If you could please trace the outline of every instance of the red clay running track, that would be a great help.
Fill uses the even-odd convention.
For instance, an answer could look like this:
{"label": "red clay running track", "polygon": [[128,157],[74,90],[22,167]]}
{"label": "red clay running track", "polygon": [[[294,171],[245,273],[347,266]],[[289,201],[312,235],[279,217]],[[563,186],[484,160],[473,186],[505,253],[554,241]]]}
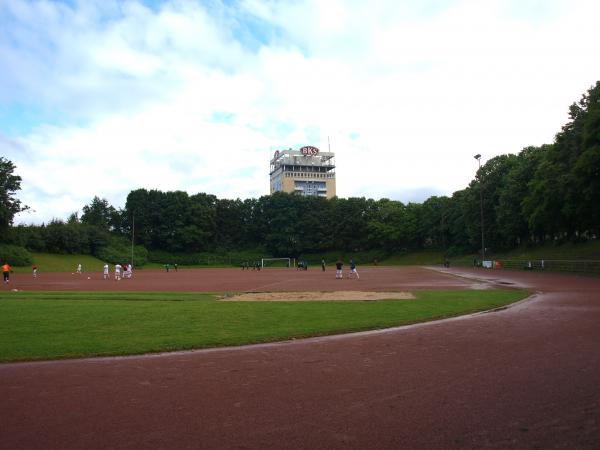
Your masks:
{"label": "red clay running track", "polygon": [[[418,274],[432,286],[480,288],[489,285],[525,287],[536,293],[534,297],[502,311],[385,331],[238,348],[147,356],[0,365],[0,447],[8,449],[67,448],[370,448],[444,449],[451,448],[537,448],[600,449],[600,279],[551,274],[492,271],[450,270],[440,274],[424,269],[372,269],[361,271],[362,279],[351,289],[365,289],[378,274],[390,270],[394,280],[388,290],[422,288]],[[308,280],[319,275],[308,271],[303,290],[316,289]],[[254,290],[262,289],[256,273]]]}
{"label": "red clay running track", "polygon": [[93,291],[104,290],[137,291],[190,291],[213,292],[250,291],[331,291],[335,290],[396,291],[410,289],[447,289],[468,287],[471,283],[458,278],[439,274],[414,267],[400,270],[390,267],[368,267],[359,269],[362,278],[358,280],[335,280],[335,270],[323,272],[319,268],[306,271],[297,271],[293,269],[268,269],[259,271],[235,269],[207,269],[170,271],[150,270],[137,271],[132,279],[114,280],[103,280],[101,273],[85,273],[81,274],[61,273],[41,274],[35,279],[29,274],[18,274],[11,277],[10,288],[29,290],[86,290]]}

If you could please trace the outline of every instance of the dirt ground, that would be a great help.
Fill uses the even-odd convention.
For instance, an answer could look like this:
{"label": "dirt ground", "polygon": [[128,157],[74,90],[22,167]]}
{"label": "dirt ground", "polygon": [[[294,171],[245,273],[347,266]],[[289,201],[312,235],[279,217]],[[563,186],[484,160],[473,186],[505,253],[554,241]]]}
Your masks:
{"label": "dirt ground", "polygon": [[[600,279],[553,274],[453,269],[436,271],[417,268],[368,268],[362,271],[360,280],[335,281],[328,273],[289,274],[224,272],[154,273],[162,282],[143,276],[118,286],[133,287],[135,283],[172,290],[181,276],[182,290],[204,289],[218,291],[348,290],[405,292],[425,288],[479,288],[511,286],[529,289],[534,296],[504,310],[400,328],[253,346],[132,357],[8,364],[0,364],[0,449],[141,449],[154,448],[335,449],[481,449],[600,449]],[[92,285],[69,277],[58,280],[15,280],[22,288],[87,289]]]}
{"label": "dirt ground", "polygon": [[338,292],[345,291],[384,292],[402,292],[419,289],[454,289],[477,288],[472,282],[436,273],[428,270],[416,268],[368,267],[359,268],[361,279],[336,279],[334,270],[324,272],[320,270],[297,271],[293,269],[266,269],[258,271],[235,269],[183,269],[166,271],[162,270],[136,270],[132,279],[104,280],[100,272],[85,272],[81,275],[68,273],[41,273],[35,279],[29,274],[13,274],[9,285],[2,286],[6,289],[69,291],[169,291],[233,293],[254,292],[302,292],[309,291]]}

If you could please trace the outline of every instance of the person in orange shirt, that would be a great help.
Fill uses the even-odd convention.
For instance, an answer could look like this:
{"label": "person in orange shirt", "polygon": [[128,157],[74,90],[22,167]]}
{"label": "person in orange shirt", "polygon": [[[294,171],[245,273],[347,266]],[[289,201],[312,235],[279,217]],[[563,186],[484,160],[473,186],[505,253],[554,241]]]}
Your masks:
{"label": "person in orange shirt", "polygon": [[5,262],[4,266],[3,264],[2,267],[3,277],[4,283],[8,283],[9,281],[10,272],[10,268],[9,264]]}

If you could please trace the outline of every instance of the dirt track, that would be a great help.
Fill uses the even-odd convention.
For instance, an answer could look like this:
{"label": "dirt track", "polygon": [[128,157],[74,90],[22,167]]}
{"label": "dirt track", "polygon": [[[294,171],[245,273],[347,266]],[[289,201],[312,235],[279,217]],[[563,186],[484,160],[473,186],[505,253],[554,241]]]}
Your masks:
{"label": "dirt track", "polygon": [[133,279],[111,280],[103,280],[101,273],[84,273],[80,275],[68,273],[41,273],[35,280],[30,274],[16,274],[11,277],[10,288],[29,290],[96,291],[100,290],[139,291],[182,291],[223,292],[318,291],[360,290],[365,291],[400,291],[404,290],[440,288],[448,289],[469,287],[471,283],[454,277],[444,276],[417,268],[406,268],[400,271],[396,268],[384,267],[369,267],[364,269],[359,267],[361,278],[336,280],[334,269],[324,272],[320,270],[297,271],[293,269],[268,269],[259,271],[235,269],[205,269],[193,270],[185,269],[167,272],[163,270],[144,270],[136,271]]}
{"label": "dirt track", "polygon": [[[482,288],[491,283],[524,287],[539,293],[533,299],[499,312],[385,331],[240,348],[140,357],[0,365],[0,448],[14,448],[447,448],[600,448],[600,279],[547,274],[494,271],[449,271],[462,277],[419,269],[373,269],[361,270],[360,290],[410,290],[430,286]],[[275,273],[243,274],[256,277],[245,285],[236,277],[229,289],[222,289],[217,279],[205,290],[329,290],[307,281],[319,273],[309,271],[298,287],[293,279],[277,284]],[[341,283],[357,290],[353,280],[323,280],[338,291]],[[381,276],[379,285],[371,287],[371,282]]]}

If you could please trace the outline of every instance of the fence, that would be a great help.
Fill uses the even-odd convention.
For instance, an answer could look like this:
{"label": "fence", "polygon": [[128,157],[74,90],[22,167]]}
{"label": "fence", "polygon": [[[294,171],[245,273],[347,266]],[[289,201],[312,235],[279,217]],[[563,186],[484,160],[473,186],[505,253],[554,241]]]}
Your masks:
{"label": "fence", "polygon": [[542,271],[565,272],[596,275],[600,275],[600,261],[596,260],[496,260],[493,267],[498,268],[523,270]]}

